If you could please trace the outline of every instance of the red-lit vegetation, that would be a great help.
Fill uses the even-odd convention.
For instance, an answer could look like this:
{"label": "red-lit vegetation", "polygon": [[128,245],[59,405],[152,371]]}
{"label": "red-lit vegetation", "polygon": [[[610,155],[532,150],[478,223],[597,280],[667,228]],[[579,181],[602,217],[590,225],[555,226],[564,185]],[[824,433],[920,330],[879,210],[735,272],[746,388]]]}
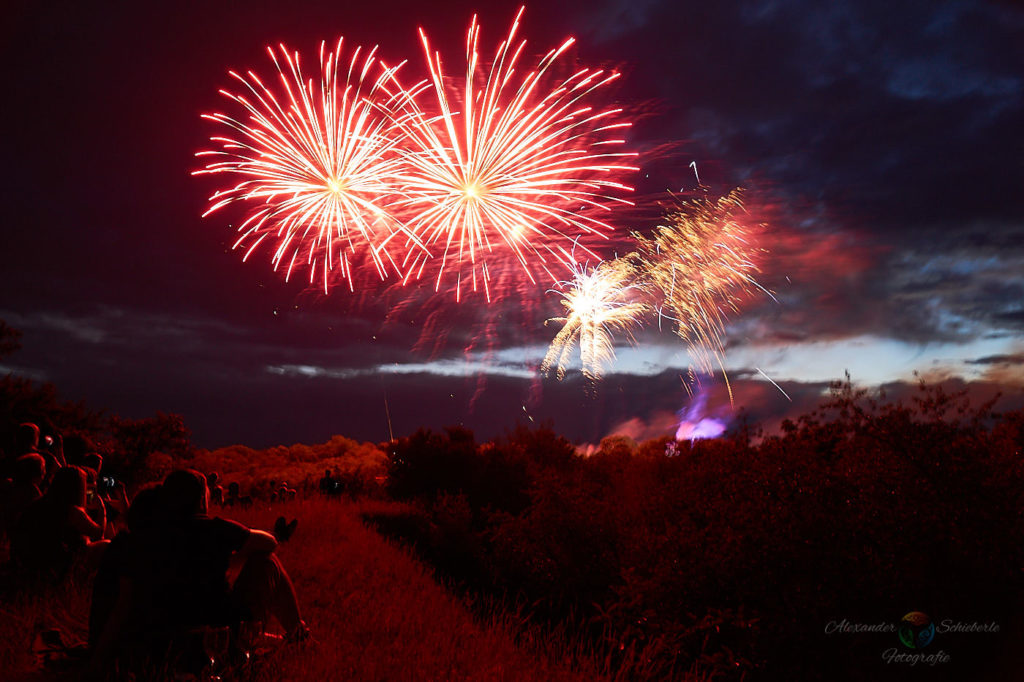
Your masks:
{"label": "red-lit vegetation", "polygon": [[[864,679],[883,672],[882,650],[900,644],[895,638],[826,636],[828,621],[895,622],[906,612],[919,609],[940,618],[1002,622],[1009,631],[1022,587],[1022,526],[1018,516],[1024,485],[1024,413],[994,415],[990,405],[971,407],[965,396],[926,386],[910,404],[886,404],[839,383],[821,409],[784,424],[782,434],[753,441],[746,432],[727,439],[681,444],[671,457],[664,454],[669,439],[636,445],[623,438],[606,439],[594,457],[575,457],[572,446],[548,430],[518,432],[478,447],[467,432],[418,433],[393,445],[388,489],[396,498],[416,501],[416,514],[403,517],[380,515],[371,518],[383,532],[407,538],[445,575],[474,592],[503,595],[531,605],[535,619],[572,624],[614,653],[644,652],[644,672],[654,679],[673,677],[694,666],[717,675],[811,680],[828,671],[834,679]],[[942,645],[959,653],[940,674],[956,676],[1002,664],[994,654],[1012,633],[1000,637],[947,639]]]}
{"label": "red-lit vegetation", "polygon": [[[336,435],[326,443],[308,446],[300,444],[258,450],[238,445],[212,450],[196,450],[188,465],[204,472],[219,471],[224,484],[238,482],[243,490],[258,492],[267,489],[270,482],[286,482],[291,486],[310,492],[316,490],[319,480],[327,469],[331,470],[333,478],[340,483],[340,490],[351,496],[376,495],[382,486],[386,470],[386,455],[376,444],[362,443]],[[174,459],[169,459],[165,465],[174,466]]]}
{"label": "red-lit vegetation", "polygon": [[[607,664],[588,654],[583,644],[562,634],[547,640],[537,628],[524,627],[520,614],[497,612],[487,619],[475,619],[464,603],[435,583],[429,569],[402,548],[394,546],[360,523],[355,505],[350,502],[317,498],[275,506],[257,505],[249,510],[233,510],[229,515],[252,527],[269,529],[280,512],[302,519],[293,538],[277,550],[295,582],[306,620],[312,624],[318,643],[286,648],[261,660],[252,682],[287,680],[556,680],[560,681],[602,679],[601,668]],[[0,678],[80,680],[80,668],[64,674],[26,674],[39,667],[33,652],[34,635],[46,628],[62,629],[65,642],[84,639],[90,597],[82,574],[65,584],[4,599],[0,623]]]}
{"label": "red-lit vegetation", "polygon": [[[949,664],[927,671],[939,679],[978,679],[1017,668],[1004,653],[1018,643],[1024,560],[1024,523],[1019,512],[1024,494],[1024,411],[995,415],[991,405],[970,405],[966,395],[926,386],[908,403],[889,403],[839,383],[822,407],[763,437],[743,429],[729,438],[676,444],[668,438],[637,444],[623,437],[609,438],[588,458],[549,428],[520,428],[482,445],[466,429],[419,433],[379,447],[336,437],[326,444],[253,450],[239,446],[212,451],[192,450],[182,418],[165,414],[138,421],[111,417],[57,399],[54,389],[8,376],[0,381],[0,422],[42,421],[67,436],[85,436],[105,454],[117,474],[137,483],[182,465],[217,472],[255,498],[253,508],[224,510],[225,515],[268,529],[278,513],[300,518],[299,534],[281,551],[321,645],[314,651],[286,653],[268,662],[261,679],[560,679],[608,676],[624,679],[874,679],[897,670],[883,663],[882,651],[901,645],[895,635],[826,635],[828,622],[893,623],[914,609],[940,619],[1001,623],[1000,635],[942,636],[940,646],[954,657]],[[37,593],[6,583],[0,623],[0,670],[19,671],[31,667],[31,638],[44,625],[81,635],[88,603],[85,585],[75,581]],[[331,467],[355,502],[317,495],[318,477]],[[301,488],[306,502],[272,503],[270,480]],[[422,561],[365,528],[360,518],[385,535],[410,544]],[[436,586],[424,561],[449,588]]]}

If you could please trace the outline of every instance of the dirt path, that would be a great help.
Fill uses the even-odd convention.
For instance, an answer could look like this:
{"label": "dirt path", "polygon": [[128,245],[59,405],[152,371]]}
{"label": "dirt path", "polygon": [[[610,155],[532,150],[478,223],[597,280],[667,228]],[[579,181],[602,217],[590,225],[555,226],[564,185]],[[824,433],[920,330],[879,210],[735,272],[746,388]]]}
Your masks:
{"label": "dirt path", "polygon": [[[569,672],[569,656],[560,652],[557,661],[515,643],[510,626],[503,623],[479,624],[458,600],[434,581],[426,568],[407,551],[392,544],[362,525],[352,504],[317,499],[291,503],[275,509],[250,510],[232,515],[239,521],[260,528],[270,528],[278,514],[301,519],[295,536],[278,551],[295,583],[304,616],[313,629],[317,644],[288,647],[267,658],[255,680],[391,680],[585,680],[599,678],[595,673]],[[58,626],[73,635],[84,636],[88,601],[82,588],[57,589],[46,602],[37,599],[0,607],[5,623],[0,625],[0,662],[8,673],[27,672],[34,664],[30,650],[32,631],[47,625]]]}

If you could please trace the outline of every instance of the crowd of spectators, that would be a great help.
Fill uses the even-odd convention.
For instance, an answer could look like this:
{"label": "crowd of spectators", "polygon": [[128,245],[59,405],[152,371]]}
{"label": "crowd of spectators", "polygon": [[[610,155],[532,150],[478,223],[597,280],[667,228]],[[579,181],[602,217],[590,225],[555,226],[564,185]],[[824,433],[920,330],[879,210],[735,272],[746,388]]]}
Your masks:
{"label": "crowd of spectators", "polygon": [[[214,627],[234,633],[277,622],[284,632],[284,642],[306,641],[310,632],[301,617],[294,587],[274,549],[293,535],[298,522],[279,518],[272,534],[209,514],[211,502],[223,507],[252,505],[235,482],[224,489],[216,475],[185,469],[173,471],[160,483],[141,487],[130,501],[125,486],[103,472],[103,458],[77,439],[68,448],[59,435],[42,437],[36,424],[19,425],[14,456],[0,457],[0,537],[5,537],[10,557],[3,571],[5,589],[30,589],[41,581],[60,581],[74,571],[92,580],[88,645],[81,648],[91,676],[100,680],[116,672],[154,665],[197,669],[209,661],[203,652],[203,632]],[[275,488],[275,499],[293,499],[296,493],[283,483]]]}

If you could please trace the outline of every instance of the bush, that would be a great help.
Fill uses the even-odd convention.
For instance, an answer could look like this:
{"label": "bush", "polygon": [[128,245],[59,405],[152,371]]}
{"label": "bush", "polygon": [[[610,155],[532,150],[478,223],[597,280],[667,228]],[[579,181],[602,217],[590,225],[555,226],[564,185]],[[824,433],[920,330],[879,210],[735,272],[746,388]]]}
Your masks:
{"label": "bush", "polygon": [[[622,438],[606,439],[592,457],[579,457],[549,429],[519,430],[476,448],[471,437],[421,433],[396,445],[391,461],[389,488],[403,499],[417,500],[428,519],[417,542],[421,552],[445,573],[497,597],[515,597],[549,622],[573,621],[622,661],[641,647],[650,659],[642,667],[653,678],[680,676],[695,660],[724,676],[807,677],[827,672],[839,680],[881,675],[881,657],[863,640],[822,639],[824,624],[839,617],[862,622],[894,621],[911,609],[954,618],[1008,621],[1020,602],[1023,528],[1017,511],[1024,495],[1024,413],[994,415],[991,404],[972,407],[966,395],[926,386],[908,403],[888,403],[844,384],[834,385],[832,397],[819,409],[785,424],[780,434],[752,442],[747,432],[733,438],[677,444],[667,456],[667,439],[638,445]],[[942,672],[953,679],[988,659],[993,639],[973,638],[956,642],[967,651]]]}

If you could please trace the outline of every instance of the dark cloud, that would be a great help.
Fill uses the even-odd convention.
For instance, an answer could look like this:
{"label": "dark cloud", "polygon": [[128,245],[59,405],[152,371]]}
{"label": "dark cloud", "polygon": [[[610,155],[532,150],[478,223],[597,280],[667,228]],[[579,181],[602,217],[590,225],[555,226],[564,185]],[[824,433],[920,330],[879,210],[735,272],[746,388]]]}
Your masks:
{"label": "dark cloud", "polygon": [[652,68],[639,70],[630,77],[659,92],[682,116],[664,118],[671,137],[695,140],[694,154],[731,161],[732,172],[765,178],[790,196],[823,199],[831,205],[871,219],[864,225],[893,229],[976,220],[980,216],[1019,219],[1021,200],[1013,188],[1021,176],[1018,148],[1006,142],[1020,139],[1024,59],[1018,47],[1024,24],[1024,13],[981,3],[946,3],[925,7],[877,2],[717,2],[683,9],[676,3],[659,3],[639,15],[645,22],[609,41],[609,46]]}
{"label": "dark cloud", "polygon": [[1024,309],[1019,309],[1006,312],[1002,312],[995,315],[996,318],[1001,321],[1017,327],[1024,327]]}
{"label": "dark cloud", "polygon": [[[966,339],[982,324],[1018,326],[1015,312],[1000,309],[1019,296],[1024,265],[1024,207],[1021,121],[1024,117],[1024,10],[980,2],[949,2],[923,6],[880,2],[761,1],[682,5],[667,2],[603,3],[600,11],[580,18],[603,48],[638,66],[629,74],[634,86],[659,95],[669,111],[651,123],[650,134],[689,141],[685,153],[720,171],[712,182],[748,185],[777,200],[772,232],[764,236],[773,286],[784,273],[791,277],[777,289],[790,304],[781,312],[764,311],[774,332],[812,337],[870,332],[913,341]],[[866,258],[858,272],[849,273],[830,251],[810,254],[816,243],[838,237]],[[791,228],[808,251],[801,263],[787,257]],[[998,249],[998,262],[987,262],[978,256]],[[962,260],[975,262],[972,272],[957,272]],[[680,177],[663,181],[672,187]]]}
{"label": "dark cloud", "polygon": [[1024,364],[1024,354],[1008,354],[1006,355],[998,355],[988,356],[968,361],[969,364],[984,365],[1001,365]]}
{"label": "dark cloud", "polygon": [[[87,3],[18,3],[9,13],[2,89],[9,99],[0,116],[7,135],[3,176],[5,266],[0,271],[4,319],[25,331],[24,348],[5,367],[56,381],[66,394],[136,416],[166,409],[184,413],[204,446],[240,441],[255,445],[324,438],[336,432],[382,439],[385,392],[397,432],[462,421],[488,435],[527,416],[551,418],[576,440],[594,441],[624,423],[644,434],[662,429],[688,401],[678,376],[652,365],[645,376],[611,375],[596,398],[587,398],[579,379],[558,383],[519,376],[531,367],[506,356],[510,349],[545,344],[554,333],[543,321],[557,310],[557,298],[525,285],[490,303],[433,295],[430,282],[401,292],[364,278],[360,291],[323,293],[283,279],[260,257],[243,264],[231,247],[237,215],[199,219],[213,184],[189,175],[210,133],[198,114],[217,106],[228,68],[268,69],[263,45],[283,41],[305,52],[342,33],[396,56],[416,58],[415,26],[424,25],[447,55],[459,56],[473,3],[348,3],[307,0],[286,5],[258,0],[245,5],[160,3],[104,8]],[[766,224],[761,281],[778,299],[754,295],[730,332],[729,348],[874,336],[917,343],[1019,337],[1024,327],[1024,130],[1024,10],[1013,3],[772,0],[712,2],[572,0],[526,9],[527,50],[538,54],[570,33],[581,39],[572,54],[582,63],[618,67],[626,74],[616,95],[637,117],[629,143],[644,153],[637,183],[642,205],[622,219],[640,230],[652,222],[649,198],[666,189],[699,195],[692,160],[711,194],[746,185],[752,216]],[[734,376],[735,405],[768,422],[815,404],[824,385],[782,383],[793,404],[755,373]],[[1014,353],[972,360],[990,370],[981,384],[1019,386]],[[500,1],[483,9],[483,41],[493,46],[519,5]],[[721,382],[709,383],[709,405],[729,405]]]}

